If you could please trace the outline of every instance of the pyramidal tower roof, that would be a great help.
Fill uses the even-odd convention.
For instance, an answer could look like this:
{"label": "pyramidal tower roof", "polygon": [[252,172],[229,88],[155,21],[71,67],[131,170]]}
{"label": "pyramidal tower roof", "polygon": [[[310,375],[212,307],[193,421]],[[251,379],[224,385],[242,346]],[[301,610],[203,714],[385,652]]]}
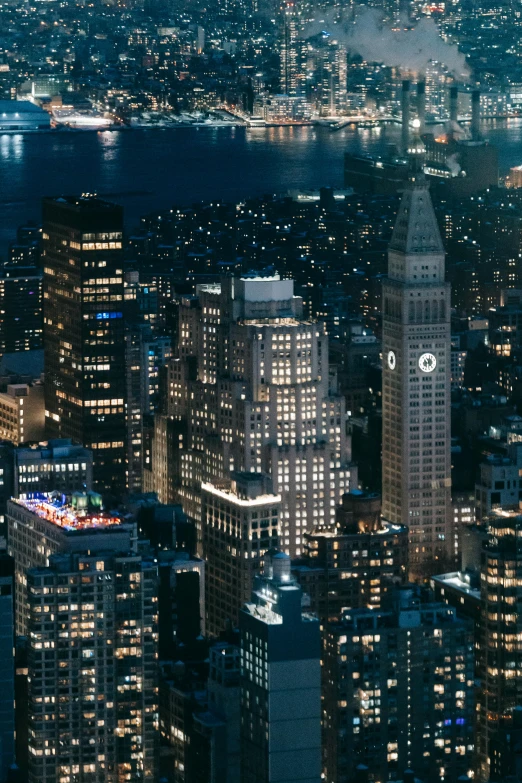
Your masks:
{"label": "pyramidal tower roof", "polygon": [[414,139],[410,151],[410,175],[401,202],[391,240],[389,250],[400,253],[421,255],[430,254],[444,254],[444,248],[429,191],[429,187],[423,171],[424,146],[420,138]]}

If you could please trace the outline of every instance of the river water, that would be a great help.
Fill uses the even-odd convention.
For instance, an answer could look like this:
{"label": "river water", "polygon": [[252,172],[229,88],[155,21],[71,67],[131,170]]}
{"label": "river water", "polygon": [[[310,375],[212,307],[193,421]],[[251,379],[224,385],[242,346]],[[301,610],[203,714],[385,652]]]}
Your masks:
{"label": "river water", "polygon": [[[202,128],[140,129],[117,132],[56,132],[0,136],[0,255],[4,255],[7,244],[13,239],[17,226],[30,219],[39,219],[41,197],[51,195],[95,192],[124,204],[127,226],[132,227],[142,214],[176,204],[185,205],[201,200],[223,199],[234,200],[266,193],[283,193],[290,189],[314,189],[326,185],[340,187],[343,183],[343,155],[345,151],[383,151],[387,144],[396,142],[400,133],[399,125],[368,129],[347,128],[336,132],[317,127],[256,128]],[[514,165],[522,164],[522,119],[484,122],[483,134],[498,146],[501,173]]]}

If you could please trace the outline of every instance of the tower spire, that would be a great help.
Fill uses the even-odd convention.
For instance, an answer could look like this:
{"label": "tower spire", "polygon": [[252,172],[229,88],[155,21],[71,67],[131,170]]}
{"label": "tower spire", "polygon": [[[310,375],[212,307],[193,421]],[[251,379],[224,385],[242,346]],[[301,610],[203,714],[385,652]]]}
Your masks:
{"label": "tower spire", "polygon": [[450,289],[445,280],[445,254],[424,170],[424,145],[417,132],[408,144],[409,176],[403,194],[389,248],[388,277],[383,287],[383,516],[395,524],[408,524],[410,540],[410,564],[413,575],[422,574],[423,562],[444,553],[452,555],[451,511],[450,408]]}
{"label": "tower spire", "polygon": [[413,136],[408,149],[409,161],[409,168],[408,181],[405,187],[390,244],[388,250],[407,255],[432,254],[444,255],[444,249],[433,206],[429,192],[429,184],[424,173],[425,151],[425,146],[417,131]]}

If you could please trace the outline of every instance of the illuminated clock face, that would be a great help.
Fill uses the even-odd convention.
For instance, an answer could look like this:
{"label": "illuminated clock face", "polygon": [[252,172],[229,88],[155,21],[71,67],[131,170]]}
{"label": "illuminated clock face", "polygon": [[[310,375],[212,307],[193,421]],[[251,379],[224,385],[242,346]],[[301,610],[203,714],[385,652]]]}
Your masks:
{"label": "illuminated clock face", "polygon": [[394,352],[390,350],[387,355],[387,360],[388,366],[390,370],[394,370],[396,366],[396,356]]}
{"label": "illuminated clock face", "polygon": [[429,373],[433,372],[435,370],[437,362],[436,357],[431,353],[425,353],[420,356],[418,363],[419,367],[422,372]]}

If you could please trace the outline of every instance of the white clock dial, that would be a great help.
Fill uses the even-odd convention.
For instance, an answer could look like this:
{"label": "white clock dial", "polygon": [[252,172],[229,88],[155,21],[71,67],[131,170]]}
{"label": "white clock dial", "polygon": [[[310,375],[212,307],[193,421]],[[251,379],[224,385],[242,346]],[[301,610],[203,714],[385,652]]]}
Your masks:
{"label": "white clock dial", "polygon": [[420,356],[418,363],[419,367],[422,372],[429,373],[433,372],[435,370],[437,362],[436,357],[431,353],[425,353]]}
{"label": "white clock dial", "polygon": [[388,367],[392,370],[394,370],[396,366],[396,357],[395,353],[391,350],[390,350],[387,355],[387,359]]}

